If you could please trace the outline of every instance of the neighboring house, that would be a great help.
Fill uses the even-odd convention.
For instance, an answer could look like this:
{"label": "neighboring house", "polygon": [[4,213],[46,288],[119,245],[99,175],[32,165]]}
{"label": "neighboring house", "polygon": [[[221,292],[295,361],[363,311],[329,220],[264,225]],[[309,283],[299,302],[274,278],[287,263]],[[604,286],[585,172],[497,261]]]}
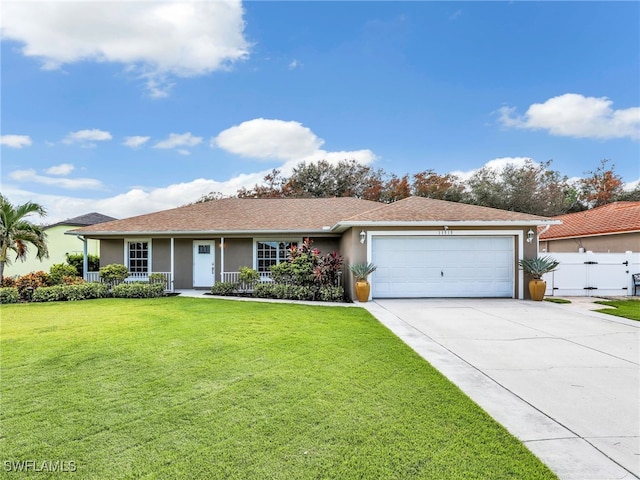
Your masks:
{"label": "neighboring house", "polygon": [[[101,264],[119,263],[127,265],[133,278],[146,278],[151,272],[164,273],[171,289],[208,288],[216,282],[235,280],[242,265],[255,268],[267,282],[270,266],[285,261],[288,247],[308,237],[323,254],[336,250],[345,258],[345,265],[362,262],[374,262],[378,268],[370,277],[373,297],[491,297],[524,298],[524,279],[518,264],[519,258],[537,256],[537,227],[555,224],[555,220],[532,215],[419,197],[411,197],[389,204],[345,197],[341,198],[284,199],[221,199],[77,229],[67,233],[100,241]],[[350,297],[354,299],[353,280],[345,267],[344,286]]]}
{"label": "neighboring house", "polygon": [[[36,271],[43,271],[48,272],[52,265],[66,262],[66,254],[80,254],[84,252],[84,244],[82,240],[75,236],[64,235],[68,230],[114,220],[115,218],[95,212],[69,219],[44,227],[47,236],[46,242],[50,257],[39,260],[31,250],[27,255],[25,261],[15,260],[14,256],[10,254],[11,263],[5,266],[4,276],[19,276]],[[89,240],[87,244],[87,254],[99,255],[99,240]]]}
{"label": "neighboring house", "polygon": [[578,252],[623,253],[629,251],[640,252],[640,202],[616,202],[584,211],[555,217],[561,224],[550,226],[547,230],[540,233],[540,250],[546,252]]}

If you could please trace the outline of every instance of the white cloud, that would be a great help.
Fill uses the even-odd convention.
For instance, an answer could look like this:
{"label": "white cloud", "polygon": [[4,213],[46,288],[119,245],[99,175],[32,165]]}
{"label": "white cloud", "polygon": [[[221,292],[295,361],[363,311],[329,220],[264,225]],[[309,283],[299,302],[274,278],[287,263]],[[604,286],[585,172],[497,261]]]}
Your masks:
{"label": "white cloud", "polygon": [[466,171],[457,170],[450,173],[457,176],[466,181],[482,168],[488,168],[495,171],[501,171],[508,165],[513,165],[516,167],[521,167],[530,161],[535,165],[539,165],[535,162],[533,162],[531,158],[525,157],[502,157],[494,159],[487,162],[480,168]]}
{"label": "white cloud", "polygon": [[98,190],[103,188],[103,184],[99,180],[88,178],[77,178],[73,179],[69,178],[51,177],[39,175],[37,173],[34,169],[29,169],[25,170],[17,170],[10,173],[8,178],[21,182],[30,182],[72,190],[83,189]]}
{"label": "white cloud", "polygon": [[297,68],[302,68],[303,66],[302,62],[301,62],[296,59],[294,59],[289,63],[288,68],[289,70],[293,70]]}
{"label": "white cloud", "polygon": [[617,110],[612,109],[613,102],[605,97],[587,97],[577,94],[569,93],[549,99],[543,103],[532,104],[524,115],[517,117],[515,107],[504,106],[498,110],[500,123],[506,127],[547,130],[551,135],[585,138],[607,139],[614,138],[625,138],[640,139],[640,107],[635,107]]}
{"label": "white cloud", "polygon": [[310,129],[295,121],[287,121],[259,118],[247,121],[223,131],[216,137],[211,139],[211,145],[221,148],[231,153],[256,159],[277,159],[282,160],[301,159],[317,152],[324,141],[316,136]]}
{"label": "white cloud", "polygon": [[165,149],[170,149],[180,147],[190,147],[195,146],[201,143],[203,139],[199,137],[194,136],[189,132],[182,134],[171,133],[168,138],[159,142],[154,145],[154,148]]}
{"label": "white cloud", "polygon": [[44,69],[58,69],[63,65],[81,61],[110,62],[120,63],[144,79],[152,96],[164,97],[171,85],[170,76],[191,77],[229,68],[233,63],[244,59],[248,56],[250,45],[244,37],[243,9],[241,0],[193,1],[148,1],[132,2],[124,0],[106,2],[90,1],[70,1],[39,2],[27,1],[3,2],[2,38],[16,41],[22,44],[22,54],[40,59]]}
{"label": "white cloud", "polygon": [[109,132],[97,129],[87,129],[69,133],[62,141],[64,144],[72,144],[77,143],[86,146],[95,146],[92,141],[104,141],[111,140],[112,136]]}
{"label": "white cloud", "polygon": [[44,172],[50,175],[60,175],[62,176],[70,174],[74,169],[74,165],[65,163],[58,165],[49,168]]}
{"label": "white cloud", "polygon": [[48,214],[46,218],[47,223],[54,223],[72,217],[95,211],[118,218],[124,218],[177,207],[195,201],[209,192],[220,192],[226,195],[233,195],[242,187],[250,188],[255,184],[261,182],[264,177],[270,170],[246,174],[242,174],[224,181],[218,181],[200,178],[189,182],[174,184],[158,188],[133,188],[125,193],[105,198],[81,198],[58,195],[44,194],[39,191],[29,191],[10,184],[3,184],[2,191],[16,204],[32,201],[42,204],[46,207]]}
{"label": "white cloud", "polygon": [[0,145],[4,145],[9,147],[21,149],[21,148],[31,146],[32,142],[30,136],[24,135],[2,135],[0,138]]}
{"label": "white cloud", "polygon": [[125,141],[123,142],[123,146],[124,145],[131,148],[138,148],[140,147],[150,140],[150,136],[128,136],[130,137],[125,137]]}

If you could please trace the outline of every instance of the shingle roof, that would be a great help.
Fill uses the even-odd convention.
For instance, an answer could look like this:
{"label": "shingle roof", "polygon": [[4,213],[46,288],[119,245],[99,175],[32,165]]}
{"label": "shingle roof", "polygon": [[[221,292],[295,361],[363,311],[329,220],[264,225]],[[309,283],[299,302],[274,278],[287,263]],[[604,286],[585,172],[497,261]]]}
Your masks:
{"label": "shingle roof", "polygon": [[452,202],[416,197],[411,197],[391,204],[387,204],[347,197],[335,198],[277,199],[250,199],[228,198],[182,207],[81,228],[72,232],[76,234],[110,235],[129,234],[221,232],[227,233],[254,232],[315,232],[326,231],[328,227],[336,227],[334,231],[345,230],[349,225],[392,222],[400,223],[413,222],[479,222],[539,224],[550,223],[550,219],[532,215]]}
{"label": "shingle roof", "polygon": [[45,228],[49,228],[61,225],[76,226],[87,226],[106,222],[116,220],[115,218],[95,212],[90,213],[86,214],[65,220],[56,223],[48,226]]}
{"label": "shingle roof", "polygon": [[540,240],[544,240],[588,236],[603,234],[634,232],[640,231],[640,202],[616,202],[585,211],[563,215],[554,218],[562,221],[562,225],[553,225],[545,232],[540,235]]}
{"label": "shingle roof", "polygon": [[267,232],[286,231],[296,232],[313,231],[321,231],[336,224],[340,219],[349,217],[376,207],[380,203],[349,197],[340,198],[274,199],[250,199],[228,198],[196,204],[87,227],[73,233],[140,233],[199,232],[242,232],[247,231],[256,232],[263,231]]}
{"label": "shingle roof", "polygon": [[534,215],[479,206],[420,197],[409,197],[390,204],[386,204],[364,213],[345,219],[345,223],[368,222],[490,222],[504,222],[547,223],[550,219]]}

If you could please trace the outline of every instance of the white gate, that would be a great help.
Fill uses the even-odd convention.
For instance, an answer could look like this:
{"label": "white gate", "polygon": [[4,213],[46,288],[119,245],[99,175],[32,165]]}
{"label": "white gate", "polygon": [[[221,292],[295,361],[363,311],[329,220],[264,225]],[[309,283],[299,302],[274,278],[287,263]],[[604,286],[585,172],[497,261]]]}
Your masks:
{"label": "white gate", "polygon": [[546,274],[543,278],[547,283],[547,289],[545,293],[548,296],[622,296],[633,295],[632,273],[640,273],[640,253],[635,252],[619,253],[555,253],[551,252],[548,254],[560,262],[556,271]]}

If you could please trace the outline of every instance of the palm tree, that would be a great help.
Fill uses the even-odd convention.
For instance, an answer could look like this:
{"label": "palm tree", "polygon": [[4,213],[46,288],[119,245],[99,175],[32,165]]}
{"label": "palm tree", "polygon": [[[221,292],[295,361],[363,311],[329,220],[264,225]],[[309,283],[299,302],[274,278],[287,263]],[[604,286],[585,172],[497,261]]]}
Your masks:
{"label": "palm tree", "polygon": [[35,213],[42,217],[46,215],[45,208],[36,203],[30,202],[14,207],[4,195],[0,194],[0,281],[2,281],[5,264],[11,263],[8,254],[12,251],[16,253],[16,259],[24,260],[28,252],[28,243],[36,248],[37,259],[48,258],[48,251],[46,243],[46,234],[42,228],[27,220],[28,216]]}

